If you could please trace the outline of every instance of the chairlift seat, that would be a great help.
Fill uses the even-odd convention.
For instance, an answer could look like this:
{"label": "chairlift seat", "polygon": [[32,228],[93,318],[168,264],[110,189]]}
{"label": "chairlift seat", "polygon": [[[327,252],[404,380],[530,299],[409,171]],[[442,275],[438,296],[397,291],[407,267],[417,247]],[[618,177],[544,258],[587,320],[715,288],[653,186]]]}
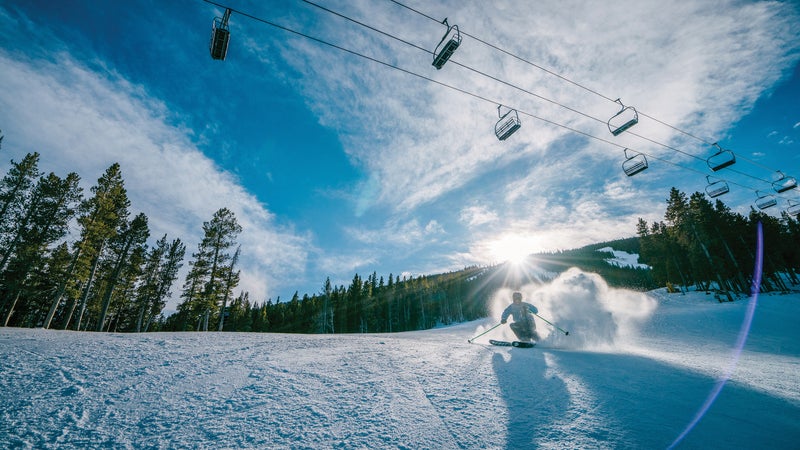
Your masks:
{"label": "chairlift seat", "polygon": [[228,29],[213,27],[210,45],[210,53],[213,60],[225,60],[229,43],[230,33]]}
{"label": "chairlift seat", "polygon": [[616,102],[621,105],[620,111],[610,118],[607,123],[609,131],[610,131],[614,137],[619,135],[638,123],[638,113],[634,107],[630,106],[624,106],[618,98]]}
{"label": "chairlift seat", "polygon": [[728,183],[723,180],[719,180],[709,184],[705,189],[706,193],[712,198],[716,198],[729,192],[730,190]]}
{"label": "chairlift seat", "polygon": [[501,116],[495,127],[495,134],[500,141],[504,141],[514,133],[521,127],[521,122],[516,110],[512,109]]}
{"label": "chairlift seat", "polygon": [[782,193],[797,187],[797,180],[793,177],[784,177],[772,183],[773,185],[773,189],[778,193]]}
{"label": "chairlift seat", "polygon": [[713,145],[717,147],[718,151],[707,159],[707,163],[710,169],[715,172],[730,166],[736,162],[735,156],[732,151],[723,149],[719,145],[715,144]]}
{"label": "chairlift seat", "polygon": [[435,50],[432,64],[437,70],[441,69],[460,45],[462,38],[458,29],[457,25],[450,26],[446,19],[442,22],[447,26],[447,30]]}
{"label": "chairlift seat", "polygon": [[767,194],[763,195],[760,195],[756,201],[756,205],[760,210],[764,210],[768,208],[773,207],[777,204],[777,200],[774,196]]}
{"label": "chairlift seat", "polygon": [[223,16],[215,18],[212,23],[211,40],[210,38],[209,48],[212,59],[217,60],[223,60],[226,58],[230,37],[230,32],[228,26],[228,21],[232,12],[231,8],[227,8]]}
{"label": "chairlift seat", "polygon": [[800,203],[794,203],[790,201],[790,203],[789,207],[787,207],[786,211],[789,215],[800,216]]}
{"label": "chairlift seat", "polygon": [[647,160],[644,154],[638,153],[632,156],[628,157],[627,152],[628,148],[623,151],[625,152],[626,160],[623,162],[622,167],[625,174],[630,177],[639,173],[645,170],[649,167]]}

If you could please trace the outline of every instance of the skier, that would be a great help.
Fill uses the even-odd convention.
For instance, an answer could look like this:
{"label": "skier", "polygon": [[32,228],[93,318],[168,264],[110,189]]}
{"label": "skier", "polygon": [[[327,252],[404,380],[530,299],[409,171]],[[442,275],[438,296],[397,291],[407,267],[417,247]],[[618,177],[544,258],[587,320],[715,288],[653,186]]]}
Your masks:
{"label": "skier", "polygon": [[520,341],[526,342],[535,341],[541,339],[536,331],[536,326],[532,314],[537,314],[538,310],[535,306],[526,302],[522,302],[522,294],[519,292],[514,292],[512,295],[513,302],[503,312],[501,316],[501,324],[506,324],[509,315],[513,317],[514,322],[510,324],[510,327]]}

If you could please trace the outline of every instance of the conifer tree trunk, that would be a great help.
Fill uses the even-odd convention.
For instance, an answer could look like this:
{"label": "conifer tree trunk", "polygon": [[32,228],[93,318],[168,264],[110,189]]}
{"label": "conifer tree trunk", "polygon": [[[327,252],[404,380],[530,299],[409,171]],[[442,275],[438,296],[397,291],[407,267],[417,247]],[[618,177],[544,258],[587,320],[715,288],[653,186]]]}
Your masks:
{"label": "conifer tree trunk", "polygon": [[139,333],[141,332],[144,313],[146,308],[146,305],[144,305],[140,308],[137,320],[136,332]]}
{"label": "conifer tree trunk", "polygon": [[[81,327],[81,323],[85,312],[88,301],[88,297],[90,293],[90,289],[92,285],[96,272],[97,267],[99,263],[100,257],[100,253],[99,251],[93,262],[89,277],[87,281],[84,289],[84,293],[82,296],[81,307],[76,328],[77,331],[80,331]],[[102,244],[101,247],[102,250]]]}
{"label": "conifer tree trunk", "polygon": [[[62,328],[65,330],[67,330],[76,306],[77,308],[78,300],[73,297],[70,301],[70,305],[68,309]],[[81,291],[82,282],[79,282],[78,286],[78,290]]]}
{"label": "conifer tree trunk", "polygon": [[16,306],[18,300],[21,294],[21,291],[18,291],[17,294],[14,299],[9,308],[3,321],[3,325],[4,327],[8,326],[8,323],[11,317]]}
{"label": "conifer tree trunk", "polygon": [[60,303],[67,286],[67,280],[71,277],[81,253],[82,246],[79,245],[71,262],[69,268],[60,283],[53,299],[53,302],[43,325],[43,329],[48,329],[52,321],[54,315]]}

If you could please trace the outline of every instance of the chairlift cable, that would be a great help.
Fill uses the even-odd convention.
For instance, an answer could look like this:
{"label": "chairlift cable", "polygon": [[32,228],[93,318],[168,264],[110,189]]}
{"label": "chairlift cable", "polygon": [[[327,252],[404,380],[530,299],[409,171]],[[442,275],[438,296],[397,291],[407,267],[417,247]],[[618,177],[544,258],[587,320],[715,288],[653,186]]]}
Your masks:
{"label": "chairlift cable", "polygon": [[[469,37],[489,47],[549,74],[586,91],[596,95],[611,102],[616,102],[616,99],[603,94],[598,91],[570,79],[558,73],[548,69],[527,59],[510,52],[498,46],[465,31],[461,30],[461,34]],[[715,144],[708,140],[700,137],[690,132],[677,127],[639,110],[639,114],[673,130],[709,146]],[[388,0],[401,7],[434,21],[439,22],[436,18],[430,16],[418,10],[404,4],[396,0]],[[778,170],[767,166],[751,159],[738,155],[740,159],[762,168],[776,173]],[[703,159],[701,157],[682,152],[668,146],[665,147],[699,159]],[[640,137],[642,137],[634,133],[628,133]],[[653,142],[659,145],[664,144]]]}
{"label": "chairlift cable", "polygon": [[364,23],[350,17],[308,0],[299,0],[301,1],[329,13],[369,29],[378,33],[396,40],[419,50],[429,53],[433,53],[430,50],[386,32]]}
{"label": "chairlift cable", "polygon": [[[381,60],[309,35],[259,17],[218,3],[212,0],[201,0],[206,3],[230,10],[238,14],[256,21],[333,48],[365,59],[450,89],[455,91],[495,105],[504,103],[446,83]],[[559,127],[580,135],[620,148],[627,148],[617,143],[574,128],[536,115],[522,110],[517,110],[519,113],[549,124]],[[663,158],[637,151],[637,152],[656,160],[703,175],[707,174],[694,168],[684,166]],[[758,193],[758,190],[732,181],[725,180],[733,184]],[[741,172],[736,172],[761,181],[766,181]],[[676,149],[676,151],[683,153],[682,151]],[[669,148],[664,144],[659,144]]]}
{"label": "chairlift cable", "polygon": [[[542,100],[561,107],[569,111],[601,123],[606,123],[606,121],[571,107],[489,74],[451,59],[451,63],[507,86]],[[310,5],[388,37],[427,53],[433,53],[425,48],[389,33],[308,0],[300,0]],[[617,101],[576,83],[556,73],[552,72],[502,49],[494,45],[462,31],[461,33],[479,41],[491,47],[534,66],[603,97],[616,103]],[[626,133],[654,144],[700,161],[706,161],[706,158],[690,153],[631,131]],[[696,139],[709,145],[714,145],[650,116],[640,112],[644,116],[683,133],[688,134]],[[733,169],[729,169],[739,174],[769,184],[773,182]],[[438,20],[394,0],[388,0],[399,5],[440,23]],[[741,159],[747,159],[740,156]]]}

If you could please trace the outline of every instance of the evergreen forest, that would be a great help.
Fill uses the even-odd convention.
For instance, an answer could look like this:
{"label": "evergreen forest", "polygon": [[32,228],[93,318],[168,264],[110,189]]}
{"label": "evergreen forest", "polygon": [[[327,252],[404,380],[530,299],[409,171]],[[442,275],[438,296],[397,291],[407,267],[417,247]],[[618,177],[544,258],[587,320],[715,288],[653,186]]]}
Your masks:
{"label": "evergreen forest", "polygon": [[[187,260],[187,245],[178,238],[164,235],[152,242],[146,214],[132,214],[120,164],[111,164],[88,192],[83,192],[76,172],[63,176],[39,171],[39,153],[29,153],[20,161],[13,161],[0,182],[0,325],[88,331],[136,332],[157,331],[239,331],[305,333],[368,333],[418,330],[485,317],[490,298],[500,288],[516,288],[532,277],[542,283],[571,267],[598,273],[612,286],[641,290],[665,288],[676,293],[691,286],[714,293],[719,301],[732,300],[751,291],[758,244],[764,244],[763,272],[758,279],[762,291],[787,290],[800,282],[796,274],[800,264],[800,222],[783,211],[779,218],[752,209],[747,217],[734,212],[718,199],[713,204],[700,192],[688,195],[674,188],[670,190],[663,221],[649,224],[641,218],[635,226],[636,237],[564,251],[531,255],[526,265],[530,273],[514,276],[508,264],[469,267],[449,273],[411,277],[355,274],[349,285],[334,285],[326,278],[317,293],[295,294],[290,300],[250,299],[250,293],[238,290],[240,254],[248,251],[236,242],[242,229],[232,211],[221,207],[203,226],[203,237]],[[605,246],[635,254],[651,269],[619,267],[606,262],[614,255],[599,250]],[[177,285],[181,286],[177,313],[165,317],[164,308]],[[188,263],[186,278],[180,284],[177,274]],[[761,242],[756,230],[763,229]]]}

